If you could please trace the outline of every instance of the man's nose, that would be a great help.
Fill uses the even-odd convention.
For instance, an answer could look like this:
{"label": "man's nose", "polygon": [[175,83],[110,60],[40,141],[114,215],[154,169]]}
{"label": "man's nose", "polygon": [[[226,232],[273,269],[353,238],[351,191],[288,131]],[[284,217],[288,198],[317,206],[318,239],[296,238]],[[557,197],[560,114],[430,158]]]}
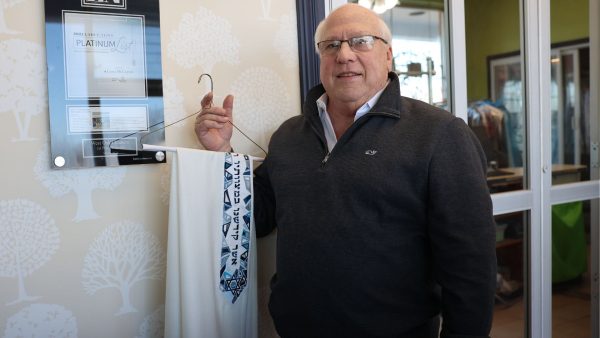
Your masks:
{"label": "man's nose", "polygon": [[337,54],[336,58],[337,62],[343,63],[354,60],[356,56],[355,52],[352,50],[348,42],[349,41],[342,41],[338,51]]}

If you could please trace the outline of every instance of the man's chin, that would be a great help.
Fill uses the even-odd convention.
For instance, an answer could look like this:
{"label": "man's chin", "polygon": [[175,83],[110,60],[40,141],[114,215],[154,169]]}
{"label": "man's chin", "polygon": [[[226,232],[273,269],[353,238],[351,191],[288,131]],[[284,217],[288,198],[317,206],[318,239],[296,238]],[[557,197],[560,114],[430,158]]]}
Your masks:
{"label": "man's chin", "polygon": [[362,104],[368,100],[364,92],[360,92],[356,91],[347,90],[345,91],[338,91],[333,95],[329,95],[329,98],[337,101],[344,104],[356,104],[362,101]]}

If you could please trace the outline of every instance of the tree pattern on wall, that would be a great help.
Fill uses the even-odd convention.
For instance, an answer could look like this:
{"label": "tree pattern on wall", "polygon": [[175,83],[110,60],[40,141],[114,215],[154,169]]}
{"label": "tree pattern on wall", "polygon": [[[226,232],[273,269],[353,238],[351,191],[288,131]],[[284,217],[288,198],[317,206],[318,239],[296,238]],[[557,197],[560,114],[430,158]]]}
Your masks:
{"label": "tree pattern on wall", "polygon": [[231,65],[239,63],[239,50],[240,44],[238,39],[233,35],[231,25],[226,19],[219,17],[209,10],[201,6],[195,14],[187,13],[183,15],[178,27],[170,35],[170,40],[168,44],[168,56],[176,62],[180,66],[188,69],[200,66],[205,73],[211,73],[214,65],[220,62],[224,62]]}
{"label": "tree pattern on wall", "polygon": [[0,0],[0,33],[5,34],[18,34],[19,32],[11,29],[7,26],[6,19],[6,15],[5,10],[13,6],[22,2],[24,1],[22,0]]}
{"label": "tree pattern on wall", "polygon": [[31,304],[7,319],[6,328],[4,334],[4,338],[20,338],[24,337],[33,338],[45,338],[49,337],[58,338],[76,338],[78,333],[77,322],[72,312],[60,305],[52,304]]}
{"label": "tree pattern on wall", "polygon": [[[182,93],[177,87],[176,79],[173,77],[168,77],[163,80],[163,90],[164,112],[165,125],[173,123],[183,118],[188,115],[184,106],[184,98]],[[180,128],[186,125],[183,121],[182,122],[176,123],[168,128],[175,127]]]}
{"label": "tree pattern on wall", "polygon": [[18,278],[18,294],[17,299],[6,304],[10,305],[39,298],[28,295],[24,283],[24,278],[45,264],[59,248],[59,231],[49,213],[41,206],[31,201],[23,199],[0,200],[0,276]]}
{"label": "tree pattern on wall", "polygon": [[279,55],[284,65],[288,68],[297,67],[299,62],[297,39],[297,24],[295,15],[282,15],[280,18],[278,28],[273,40],[273,48]]}
{"label": "tree pattern on wall", "polygon": [[261,19],[268,20],[272,20],[270,16],[271,6],[271,4],[272,0],[260,0],[261,5],[262,17]]}
{"label": "tree pattern on wall", "polygon": [[[241,73],[232,86],[229,92],[236,93],[235,102],[235,120],[237,125],[255,140],[264,148],[267,146],[269,137],[283,121],[297,112],[293,112],[291,105],[291,100],[285,83],[281,77],[274,71],[265,67],[255,67],[248,69]],[[269,96],[264,94],[269,92]]]}
{"label": "tree pattern on wall", "polygon": [[37,157],[36,163],[34,167],[34,173],[37,180],[41,182],[43,186],[47,188],[51,196],[58,197],[65,195],[70,192],[74,192],[77,197],[77,210],[73,220],[77,222],[94,219],[99,217],[94,208],[92,201],[92,192],[96,189],[113,190],[122,184],[124,178],[126,173],[126,167],[102,167],[86,169],[62,170],[54,170],[49,168],[50,162],[49,147],[46,142]]}
{"label": "tree pattern on wall", "polygon": [[169,205],[170,197],[170,185],[171,179],[170,181],[171,176],[170,165],[162,165],[160,168],[160,185],[161,189],[160,198],[161,200],[164,205]]}
{"label": "tree pattern on wall", "polygon": [[120,292],[123,306],[114,314],[118,316],[137,311],[131,302],[130,296],[131,288],[140,281],[153,279],[158,280],[164,279],[166,263],[165,259],[166,255],[156,236],[144,230],[143,224],[127,221],[123,221],[108,226],[98,238],[91,245],[84,259],[84,265],[82,273],[82,282],[85,292],[90,295],[94,295],[98,290],[109,288],[117,288]]}
{"label": "tree pattern on wall", "polygon": [[[159,280],[143,281],[133,286],[131,301],[139,312],[118,317],[112,316],[121,306],[121,296],[117,288],[99,290],[92,296],[85,294],[83,287],[72,291],[73,278],[80,284],[84,257],[90,244],[109,224],[125,219],[131,219],[143,223],[157,235],[164,245],[165,233],[153,230],[162,223],[167,209],[150,213],[139,203],[123,207],[130,200],[142,196],[147,205],[157,205],[160,191],[152,196],[147,196],[148,187],[138,184],[140,180],[125,180],[113,189],[100,190],[100,187],[77,196],[74,189],[63,187],[63,194],[52,194],[47,186],[43,185],[33,170],[40,149],[48,132],[47,84],[44,45],[43,1],[17,0],[0,0],[0,19],[8,25],[0,24],[0,107],[0,119],[4,128],[0,141],[7,159],[14,158],[19,162],[4,173],[5,182],[19,183],[4,185],[1,199],[25,198],[39,204],[52,216],[59,230],[59,247],[45,264],[23,278],[27,297],[42,295],[41,299],[5,306],[7,302],[17,299],[17,275],[0,276],[0,337],[12,337],[6,330],[9,318],[27,306],[39,302],[59,304],[68,309],[76,316],[78,329],[71,336],[97,333],[117,337],[134,337],[145,316],[155,311],[156,303],[148,300],[160,295],[165,289]],[[240,2],[238,10],[231,10],[221,1],[193,2],[161,3],[161,14],[162,34],[163,67],[165,77],[177,75],[177,89],[190,96],[192,104],[183,103],[194,109],[199,108],[199,97],[205,93],[208,83],[205,78],[199,86],[195,81],[199,74],[206,71],[204,63],[195,51],[189,52],[189,67],[183,67],[168,55],[171,32],[177,29],[185,12],[194,18],[200,5],[215,13],[219,19],[231,24],[230,36],[223,40],[231,46],[232,55],[221,57],[219,53],[208,64],[214,74],[217,94],[228,94],[234,79],[249,67],[261,65],[271,68],[283,76],[295,104],[298,94],[293,69],[285,69],[277,51],[271,47],[281,15],[294,11],[295,1]],[[136,174],[143,182],[156,182],[156,171],[137,169]],[[181,138],[181,146],[198,147],[191,129],[184,132],[191,137]],[[51,162],[47,148],[41,169],[54,173],[49,167]],[[32,330],[41,326],[32,320],[26,327]],[[6,263],[0,257],[0,270],[7,271]],[[124,168],[106,168],[112,175]],[[83,187],[89,185],[85,180],[87,173],[81,178]],[[264,34],[255,41],[258,28]],[[127,174],[137,167],[125,166]],[[97,327],[106,328],[106,332],[96,332]],[[0,243],[5,235],[5,231],[0,231]],[[221,103],[223,98],[215,98],[215,104]],[[262,13],[271,20],[261,20]],[[190,29],[190,38],[197,33]],[[67,175],[67,171],[62,169],[60,175]],[[64,179],[71,183],[76,177]],[[164,186],[169,188],[167,175]],[[21,39],[19,44],[9,39]],[[17,31],[21,35],[8,35]],[[222,71],[231,75],[218,75]],[[186,120],[188,128],[192,118]],[[171,129],[175,133],[184,129]],[[166,169],[170,165],[158,165]],[[166,193],[164,202],[169,201]],[[221,28],[215,28],[218,35]],[[277,335],[263,335],[270,338]],[[296,44],[295,40],[286,44]],[[31,54],[30,50],[40,54]]]}
{"label": "tree pattern on wall", "polygon": [[46,81],[47,75],[44,50],[40,44],[18,39],[0,40],[0,113],[12,113],[15,118],[19,135],[12,141],[28,141],[36,139],[29,135],[29,130],[32,117],[48,112],[47,99],[47,85]]}
{"label": "tree pattern on wall", "polygon": [[166,306],[162,305],[149,315],[145,317],[143,321],[138,330],[138,333],[135,338],[160,338],[164,337],[164,331],[165,311],[165,307]]}

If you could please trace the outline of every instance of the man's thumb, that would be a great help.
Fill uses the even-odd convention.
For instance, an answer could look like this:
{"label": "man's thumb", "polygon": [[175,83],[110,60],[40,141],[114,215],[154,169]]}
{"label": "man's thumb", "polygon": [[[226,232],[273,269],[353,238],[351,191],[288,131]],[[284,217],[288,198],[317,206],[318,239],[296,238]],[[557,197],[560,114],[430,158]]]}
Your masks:
{"label": "man's thumb", "polygon": [[231,117],[233,108],[234,96],[232,95],[227,95],[224,100],[223,103],[223,107],[226,111],[227,115]]}

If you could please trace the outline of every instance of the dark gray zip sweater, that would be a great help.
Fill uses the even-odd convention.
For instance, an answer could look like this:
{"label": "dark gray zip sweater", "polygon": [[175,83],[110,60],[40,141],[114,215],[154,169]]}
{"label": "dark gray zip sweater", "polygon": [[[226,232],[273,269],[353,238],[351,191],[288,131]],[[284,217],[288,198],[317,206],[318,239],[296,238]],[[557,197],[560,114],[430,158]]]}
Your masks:
{"label": "dark gray zip sweater", "polygon": [[269,307],[277,329],[281,337],[427,337],[429,319],[441,312],[443,316],[443,337],[487,337],[491,325],[496,277],[495,234],[491,202],[485,179],[486,161],[479,143],[463,121],[444,111],[418,101],[400,96],[397,75],[390,73],[390,82],[373,109],[355,122],[343,135],[329,154],[315,102],[325,91],[321,85],[309,91],[302,115],[286,120],[272,137],[267,158],[255,172],[255,218],[258,236],[264,235],[277,228],[277,261]]}

